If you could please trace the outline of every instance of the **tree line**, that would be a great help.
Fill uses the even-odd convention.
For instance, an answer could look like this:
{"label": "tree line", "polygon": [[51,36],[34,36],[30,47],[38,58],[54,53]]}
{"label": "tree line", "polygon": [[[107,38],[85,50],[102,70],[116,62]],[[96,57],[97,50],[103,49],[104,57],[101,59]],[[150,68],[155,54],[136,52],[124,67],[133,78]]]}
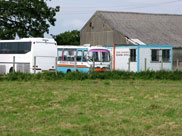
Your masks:
{"label": "tree line", "polygon": [[[50,26],[55,26],[56,18],[55,19],[56,14],[60,11],[60,6],[53,7],[49,7],[47,4],[47,0],[0,0],[0,38],[1,40],[6,39],[15,39],[17,35],[19,38],[34,37],[44,37],[44,33],[49,33],[49,30]],[[80,32],[76,30],[73,30],[56,35],[52,35],[52,37],[56,40],[59,45],[79,45],[80,43]]]}

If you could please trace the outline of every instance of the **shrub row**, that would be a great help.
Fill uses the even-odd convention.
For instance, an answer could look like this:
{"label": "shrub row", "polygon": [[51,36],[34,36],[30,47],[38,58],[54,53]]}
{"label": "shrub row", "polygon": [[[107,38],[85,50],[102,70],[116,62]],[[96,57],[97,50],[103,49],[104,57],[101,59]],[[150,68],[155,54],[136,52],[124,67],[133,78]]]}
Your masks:
{"label": "shrub row", "polygon": [[173,71],[175,72],[167,71],[161,71],[153,72],[155,71],[136,72],[117,71],[110,72],[112,71],[108,71],[100,73],[98,72],[86,73],[74,72],[70,72],[65,74],[61,72],[58,72],[57,76],[54,72],[47,72],[35,74],[16,73],[10,73],[6,75],[0,75],[0,81],[3,80],[15,81],[16,80],[20,81],[21,80],[25,81],[34,80],[75,80],[95,79],[122,79],[126,80],[130,79],[137,80],[135,79],[154,80],[154,79],[161,80],[182,80],[182,72],[180,71]]}

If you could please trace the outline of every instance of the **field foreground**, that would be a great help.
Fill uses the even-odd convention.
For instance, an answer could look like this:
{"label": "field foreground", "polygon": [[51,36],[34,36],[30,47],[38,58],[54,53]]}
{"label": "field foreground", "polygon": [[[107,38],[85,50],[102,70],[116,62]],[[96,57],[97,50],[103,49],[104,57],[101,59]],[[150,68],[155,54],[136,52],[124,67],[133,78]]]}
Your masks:
{"label": "field foreground", "polygon": [[26,82],[20,81],[4,81],[0,82],[0,135],[4,136],[8,135],[13,136],[48,136],[77,135],[130,135],[138,136],[147,135],[151,136],[166,135],[178,136],[182,135],[182,81],[146,81],[138,80],[140,81],[128,80],[127,81],[121,80],[97,80],[71,81],[67,80],[55,81],[45,81],[41,80],[39,81],[30,81]]}

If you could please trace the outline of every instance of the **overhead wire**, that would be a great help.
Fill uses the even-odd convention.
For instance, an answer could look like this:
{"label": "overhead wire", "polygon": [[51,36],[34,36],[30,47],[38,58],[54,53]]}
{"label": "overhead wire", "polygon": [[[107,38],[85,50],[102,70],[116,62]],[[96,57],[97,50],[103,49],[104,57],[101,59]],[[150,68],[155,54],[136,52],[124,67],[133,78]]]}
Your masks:
{"label": "overhead wire", "polygon": [[[147,8],[157,6],[169,4],[180,2],[182,2],[182,0],[171,0],[173,1],[168,1],[156,3],[153,3],[148,5],[148,3],[146,6],[146,4],[142,6],[129,6],[131,5],[127,6],[114,6],[98,7],[91,7],[93,6],[87,7],[66,7],[62,8],[65,10],[63,10],[64,12],[67,10],[65,9],[72,8],[70,9],[77,8],[79,9],[79,10],[72,11],[68,10],[67,13],[64,13],[64,15],[68,15],[79,14],[83,14],[81,15],[86,14],[90,14],[94,12],[96,11],[94,10],[106,10],[107,8],[107,11],[109,7],[109,9],[114,8],[121,8],[123,11],[123,9],[126,10],[133,9],[131,10],[140,9]],[[83,9],[81,8],[86,8],[91,10],[87,10],[87,13],[86,13],[82,11],[80,9]]]}

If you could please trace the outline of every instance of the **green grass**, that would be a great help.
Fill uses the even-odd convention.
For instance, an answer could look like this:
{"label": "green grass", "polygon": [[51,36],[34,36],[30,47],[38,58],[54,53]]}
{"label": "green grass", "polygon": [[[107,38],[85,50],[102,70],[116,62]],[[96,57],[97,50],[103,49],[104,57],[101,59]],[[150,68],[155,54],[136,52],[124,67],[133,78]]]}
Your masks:
{"label": "green grass", "polygon": [[98,135],[103,136],[107,135],[110,136],[114,135],[139,136],[156,136],[160,135],[181,136],[182,134],[182,81],[152,80],[154,81],[132,80],[86,80],[82,81],[74,80],[46,81],[40,80],[38,81],[0,81],[0,136],[50,136],[79,135]]}

